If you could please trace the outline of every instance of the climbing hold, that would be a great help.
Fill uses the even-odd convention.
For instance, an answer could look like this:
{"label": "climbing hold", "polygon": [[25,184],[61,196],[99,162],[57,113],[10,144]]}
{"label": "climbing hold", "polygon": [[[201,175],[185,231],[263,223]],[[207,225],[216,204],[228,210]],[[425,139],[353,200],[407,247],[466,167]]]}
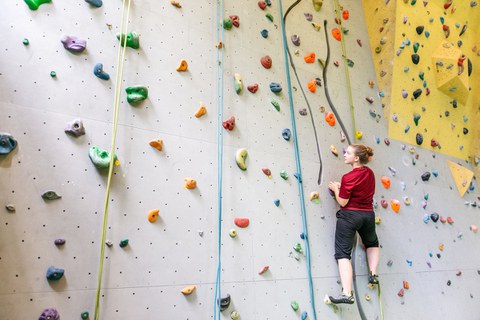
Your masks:
{"label": "climbing hold", "polygon": [[418,42],[415,42],[413,46],[414,53],[417,53],[420,45],[419,44]]}
{"label": "climbing hold", "polygon": [[265,167],[264,168],[263,166],[262,171],[268,178],[271,178],[271,170],[269,168]]}
{"label": "climbing hold", "polygon": [[231,320],[236,320],[240,319],[240,313],[237,311],[235,310],[231,312],[230,317]]}
{"label": "climbing hold", "polygon": [[339,41],[341,41],[341,33],[339,29],[338,28],[334,28],[331,33],[332,33],[333,38]]}
{"label": "climbing hold", "polygon": [[431,214],[430,217],[432,221],[436,223],[439,219],[439,214],[435,212]]}
{"label": "climbing hold", "polygon": [[422,34],[424,30],[424,26],[417,26],[416,29],[417,34],[420,35]]}
{"label": "climbing hold", "polygon": [[200,105],[200,106],[196,113],[195,112],[195,117],[198,118],[202,117],[204,115],[207,113],[207,110],[204,104],[203,103],[202,101]]}
{"label": "climbing hold", "polygon": [[98,8],[102,6],[103,5],[103,1],[101,0],[85,0],[85,2],[86,2],[93,6]]}
{"label": "climbing hold", "polygon": [[274,18],[273,15],[272,15],[269,13],[268,12],[265,16],[269,21],[273,22]]}
{"label": "climbing hold", "polygon": [[232,21],[233,27],[234,25],[237,29],[240,25],[239,19],[238,15],[230,15],[229,17]]}
{"label": "climbing hold", "polygon": [[231,238],[235,238],[237,235],[237,231],[234,229],[230,229],[229,234],[229,235]]}
{"label": "climbing hold", "polygon": [[45,200],[56,200],[61,198],[60,194],[59,196],[55,191],[46,191],[40,196]]}
{"label": "climbing hold", "polygon": [[132,104],[136,104],[147,99],[148,95],[148,88],[145,86],[130,86],[132,87],[127,87],[125,90],[127,95],[127,99],[128,103]]}
{"label": "climbing hold", "polygon": [[259,8],[263,10],[265,9],[267,5],[265,1],[258,1],[258,6],[261,7]]}
{"label": "climbing hold", "polygon": [[311,22],[313,19],[313,15],[310,13],[304,13],[305,18],[306,20]]}
{"label": "climbing hold", "polygon": [[338,152],[337,148],[333,145],[330,145],[329,149],[333,155],[336,155],[334,156],[338,157]]}
{"label": "climbing hold", "polygon": [[188,64],[186,60],[181,60],[180,64],[176,69],[176,71],[180,72],[184,72],[187,71],[188,67]]}
{"label": "climbing hold", "polygon": [[383,199],[382,201],[381,199],[381,205],[385,210],[388,206],[388,202],[387,201]]}
{"label": "climbing hold", "polygon": [[378,225],[380,224],[382,220],[381,217],[376,216],[375,219],[375,224]]}
{"label": "climbing hold", "polygon": [[181,291],[181,293],[185,295],[189,295],[193,293],[195,291],[196,287],[195,285],[192,285],[184,287]]}
{"label": "climbing hold", "polygon": [[289,128],[285,128],[282,132],[282,137],[287,141],[289,141],[291,137],[291,130]]}
{"label": "climbing hold", "polygon": [[243,88],[243,80],[241,75],[237,73],[235,73],[234,76],[234,84],[236,93],[239,94],[242,92]]}
{"label": "climbing hold", "polygon": [[418,123],[421,117],[418,113],[416,113],[413,115],[413,119],[416,126],[418,126]]}
{"label": "climbing hold", "polygon": [[294,301],[291,301],[291,305],[290,303],[291,308],[295,311],[298,311],[299,307],[298,302]]}
{"label": "climbing hold", "polygon": [[317,92],[316,91],[316,89],[317,83],[315,79],[311,80],[310,80],[307,85],[309,91],[313,93]]}
{"label": "climbing hold", "polygon": [[181,4],[179,2],[172,0],[170,2],[172,6],[174,6],[178,8],[182,8]]}
{"label": "climbing hold", "polygon": [[279,199],[275,199],[274,202],[275,206],[279,207],[280,203],[280,200]]}
{"label": "climbing hold", "polygon": [[248,86],[247,85],[247,90],[252,93],[256,93],[258,89],[259,86],[256,82],[255,84]]}
{"label": "climbing hold", "polygon": [[223,28],[226,30],[231,30],[233,26],[233,22],[231,18],[225,18],[223,21]]}
{"label": "climbing hold", "polygon": [[312,53],[308,53],[305,57],[304,55],[304,61],[307,63],[314,63],[315,61],[315,56],[316,56],[314,52],[310,52]]}
{"label": "climbing hold", "polygon": [[96,63],[93,70],[94,75],[103,80],[109,80],[110,78],[109,74],[103,71],[103,64],[101,63]]}
{"label": "climbing hold", "polygon": [[242,148],[237,150],[235,158],[237,165],[241,170],[247,170],[246,161],[246,159],[248,155],[247,149],[246,148]]}
{"label": "climbing hold", "polygon": [[325,120],[330,126],[334,126],[336,122],[335,116],[333,112],[327,112],[325,115]]}
{"label": "climbing hold", "polygon": [[122,248],[125,248],[129,243],[129,239],[123,239],[119,242],[119,246]]}
{"label": "climbing hold", "polygon": [[411,202],[410,198],[406,196],[406,197],[403,198],[404,204],[408,206],[412,203]]}
{"label": "climbing hold", "polygon": [[312,0],[312,1],[314,8],[315,11],[319,11],[321,8],[323,4],[323,0]]}
{"label": "climbing hold", "polygon": [[288,178],[288,175],[286,171],[285,170],[281,170],[280,173],[280,177],[285,180],[289,179]]}
{"label": "climbing hold", "polygon": [[50,0],[24,0],[25,2],[31,10],[36,10],[40,7],[39,6],[45,3],[49,3],[52,1]]}
{"label": "climbing hold", "polygon": [[342,13],[342,16],[344,20],[348,20],[349,18],[349,11],[345,9]]}
{"label": "climbing hold", "polygon": [[158,220],[159,209],[153,209],[148,212],[147,217],[149,222],[153,223]]}
{"label": "climbing hold", "polygon": [[421,133],[417,133],[416,136],[416,142],[419,146],[420,145],[423,143],[423,135]]}
{"label": "climbing hold", "polygon": [[340,140],[341,142],[345,142],[346,138],[346,137],[343,131],[340,131]]}
{"label": "climbing hold", "polygon": [[412,62],[415,64],[418,64],[420,60],[420,56],[417,54],[415,53],[411,55]]}
{"label": "climbing hold", "polygon": [[[126,35],[126,38],[125,38],[125,34],[120,34],[119,32],[116,36],[118,40],[119,40],[122,47],[124,46],[124,42],[125,44],[126,46],[134,49],[138,49],[140,48],[139,35],[135,32],[131,32]],[[126,41],[126,43],[125,43],[125,39]]]}
{"label": "climbing hold", "polygon": [[425,182],[429,180],[431,176],[431,173],[430,172],[426,172],[422,174],[421,177],[422,181],[426,181]]}
{"label": "climbing hold", "polygon": [[222,125],[226,130],[231,131],[235,128],[235,118],[233,115],[226,120],[222,122]]}
{"label": "climbing hold", "polygon": [[362,40],[361,39],[357,39],[357,43],[361,48],[362,46]]}
{"label": "climbing hold", "polygon": [[409,131],[410,127],[408,124],[407,124],[404,130],[405,134],[406,133]]}
{"label": "climbing hold", "polygon": [[280,84],[275,82],[271,82],[269,86],[270,86],[270,90],[275,93],[280,93],[282,90],[282,88]]}
{"label": "climbing hold", "polygon": [[267,38],[268,36],[268,30],[266,29],[264,29],[260,32],[263,38]]}
{"label": "climbing hold", "polygon": [[267,271],[268,269],[269,271],[269,266],[267,265],[263,267],[262,268],[258,273],[260,275],[261,275]]}
{"label": "climbing hold", "polygon": [[318,203],[319,195],[320,194],[316,191],[312,191],[309,196],[310,201],[314,201]]}
{"label": "climbing hold", "polygon": [[274,101],[272,98],[271,103],[277,111],[280,111],[280,107],[279,103],[275,100]]}
{"label": "climbing hold", "polygon": [[408,97],[408,92],[404,89],[402,89],[402,96],[404,99]]}
{"label": "climbing hold", "polygon": [[359,130],[355,131],[355,135],[356,139],[360,140],[360,138],[361,140],[363,136],[363,132],[361,131],[357,131]]}
{"label": "climbing hold", "polygon": [[5,205],[5,207],[8,212],[12,212],[12,213],[16,211],[16,209],[14,205],[12,204],[9,204]]}
{"label": "climbing hold", "polygon": [[65,49],[72,52],[81,52],[85,50],[86,46],[86,40],[82,40],[74,36],[72,36],[64,35],[60,40],[62,43]]}
{"label": "climbing hold", "polygon": [[377,46],[375,49],[375,53],[379,54],[382,50],[382,48]]}
{"label": "climbing hold", "polygon": [[462,130],[464,135],[468,134],[468,132],[469,132],[467,128],[463,128],[463,130]]}
{"label": "climbing hold", "polygon": [[50,266],[47,270],[46,274],[46,278],[49,280],[51,280],[55,281],[60,280],[63,276],[65,271],[64,270],[64,269],[53,267],[55,266]]}
{"label": "climbing hold", "polygon": [[265,69],[270,69],[272,66],[272,58],[269,58],[271,57],[267,55],[263,57],[260,60],[260,62]]}
{"label": "climbing hold", "polygon": [[389,177],[385,176],[382,176],[381,178],[381,182],[383,186],[387,189],[389,189],[391,185],[391,181]]}
{"label": "climbing hold", "polygon": [[66,242],[66,240],[62,238],[59,238],[54,240],[54,244],[58,246],[64,245]]}
{"label": "climbing hold", "polygon": [[247,218],[234,218],[234,224],[241,228],[245,228],[249,226],[249,219]]}
{"label": "climbing hold", "polygon": [[368,101],[371,105],[374,101],[374,98],[372,97],[367,97],[365,98],[367,102]]}
{"label": "climbing hold", "polygon": [[64,130],[65,132],[66,133],[75,137],[77,137],[81,136],[85,134],[85,129],[81,120],[77,119],[74,120],[68,123]]}
{"label": "climbing hold", "polygon": [[416,89],[413,93],[414,100],[415,99],[416,99],[421,96],[422,90],[420,89]]}
{"label": "climbing hold", "polygon": [[319,31],[321,27],[322,26],[318,23],[313,22],[312,25],[314,29],[314,30]]}
{"label": "climbing hold", "polygon": [[185,178],[184,181],[184,188],[189,189],[191,190],[196,188],[197,186],[197,181],[191,178]]}
{"label": "climbing hold", "polygon": [[149,145],[160,151],[162,151],[163,147],[163,140],[159,139],[149,140]]}
{"label": "climbing hold", "polygon": [[231,302],[231,298],[229,294],[227,294],[227,296],[223,298],[220,298],[219,304],[220,306],[220,310],[222,311],[227,310]]}
{"label": "climbing hold", "polygon": [[[60,320],[60,315],[56,309],[54,308],[48,308],[43,310],[38,319],[41,320]],[[33,1],[35,0],[31,0],[29,1]],[[36,9],[31,9],[34,10]]]}
{"label": "climbing hold", "polygon": [[299,46],[300,44],[300,37],[297,35],[295,34],[291,36],[291,40],[292,42],[295,46]]}
{"label": "climbing hold", "polygon": [[478,232],[478,228],[477,226],[472,224],[471,226],[470,224],[470,229],[473,233],[477,233]]}
{"label": "climbing hold", "polygon": [[454,222],[452,218],[451,217],[447,217],[446,223],[447,222],[449,224],[453,224]]}
{"label": "climbing hold", "polygon": [[85,311],[81,313],[81,319],[86,320],[90,319],[89,318],[89,312],[87,311]]}
{"label": "climbing hold", "polygon": [[400,203],[399,201],[395,199],[391,199],[390,204],[390,205],[392,209],[395,213],[398,213],[400,209]]}
{"label": "climbing hold", "polygon": [[18,143],[17,142],[11,134],[7,133],[1,133],[0,131],[0,155],[6,155],[8,154],[15,149]]}
{"label": "climbing hold", "polygon": [[354,63],[351,59],[347,59],[347,66],[352,68],[354,65]]}
{"label": "climbing hold", "polygon": [[301,315],[301,320],[306,320],[308,316],[307,312],[305,311],[303,311]]}
{"label": "climbing hold", "polygon": [[296,243],[293,247],[293,248],[296,252],[301,253],[303,252],[302,247],[300,243]]}

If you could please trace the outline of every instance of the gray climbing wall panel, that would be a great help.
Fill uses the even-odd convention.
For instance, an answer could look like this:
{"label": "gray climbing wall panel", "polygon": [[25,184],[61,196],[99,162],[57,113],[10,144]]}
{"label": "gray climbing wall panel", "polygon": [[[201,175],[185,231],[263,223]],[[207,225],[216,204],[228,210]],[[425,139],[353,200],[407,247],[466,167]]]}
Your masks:
{"label": "gray climbing wall panel", "polygon": [[[112,114],[121,2],[107,2],[99,9],[82,2],[53,1],[32,12],[22,1],[7,1],[0,12],[0,132],[10,132],[18,141],[18,148],[7,156],[0,156],[0,205],[15,204],[15,214],[3,209],[0,215],[0,319],[34,319],[47,307],[57,307],[63,319],[78,319],[85,309],[93,314],[100,253],[103,209],[107,176],[94,167],[87,156],[90,146],[108,149],[111,141]],[[121,164],[115,168],[110,198],[107,236],[115,245],[106,249],[101,302],[101,319],[212,319],[217,257],[217,140],[216,18],[215,1],[184,1],[180,10],[167,2],[145,1],[132,3],[128,29],[140,34],[140,50],[127,49],[123,86],[144,85],[149,88],[149,98],[137,106],[128,105],[122,90],[116,150]],[[291,126],[278,0],[262,12],[255,1],[226,1],[225,15],[239,15],[240,27],[224,32],[224,120],[233,115],[238,126],[231,132],[224,131],[222,255],[222,292],[232,295],[232,304],[222,317],[227,319],[232,309],[240,312],[242,319],[300,319],[300,312],[293,312],[289,303],[295,299],[312,320],[305,255],[296,256],[292,246],[299,241],[302,230],[293,141],[285,141],[280,133]],[[376,154],[371,165],[377,176],[376,203],[395,198],[403,204],[398,214],[378,206],[375,213],[383,220],[377,229],[383,249],[379,270],[382,283],[384,312],[387,319],[477,319],[480,307],[478,235],[468,230],[471,224],[478,224],[478,208],[473,206],[476,189],[459,198],[445,159],[457,160],[393,141],[386,146],[386,121],[371,116],[369,110],[383,115],[377,88],[367,84],[375,78],[361,3],[347,3],[351,18],[342,24],[350,30],[346,42],[348,57],[355,63],[350,72],[357,130],[363,131],[363,142],[372,146]],[[291,76],[309,234],[316,310],[318,319],[360,319],[356,306],[342,306],[337,314],[322,302],[325,294],[340,291],[333,247],[336,205],[327,193],[327,182],[339,179],[349,168],[328,150],[332,144],[342,151],[339,124],[329,127],[320,108],[330,109],[321,86],[313,94],[306,89],[307,82],[323,74],[319,63],[306,64],[302,58],[311,51],[324,60],[327,52],[323,24],[325,18],[332,53],[327,78],[331,97],[353,140],[352,124],[340,43],[332,38],[330,32],[335,25],[333,3],[326,0],[320,12],[314,12],[311,1],[301,1],[287,17],[287,38],[296,33],[302,38],[299,48],[288,42],[301,83]],[[359,302],[370,320],[379,318],[377,294],[366,286],[366,265],[360,248],[357,263]],[[87,51],[75,55],[65,50],[59,41],[65,33],[87,40]],[[76,139],[63,133],[66,123],[76,118],[82,119],[87,132]],[[259,92],[235,94],[233,73],[242,74],[245,86],[258,82]],[[44,279],[49,265],[65,268],[65,277],[57,283]],[[248,148],[247,171],[240,171],[235,163],[235,151],[242,147]],[[423,221],[424,215],[434,212],[454,218],[453,225]],[[322,185],[317,184],[319,162],[311,116],[317,131],[324,171]],[[113,79],[105,82],[92,75],[93,66],[100,61]],[[39,196],[49,189],[61,195],[62,199],[46,202]],[[248,217],[252,223],[245,229],[235,228],[233,218]],[[190,191],[182,187],[186,176],[197,180],[198,188]],[[274,62],[270,71],[263,68],[259,59],[268,53]],[[161,138],[165,148],[160,152],[147,145],[149,140]],[[280,82],[284,90],[279,96],[269,91],[269,82]],[[159,208],[159,220],[152,224],[147,221],[147,211]],[[297,111],[308,108],[299,87],[303,86],[312,110],[305,117]],[[192,283],[198,287],[191,296],[183,296],[179,290]],[[190,64],[188,73],[174,71],[183,58]],[[384,174],[392,179],[391,189],[384,189],[379,180]],[[208,113],[198,120],[194,115],[202,101]],[[309,12],[321,27],[317,32],[303,14]],[[396,295],[405,279],[411,285],[402,298]],[[425,183],[420,177],[425,171],[440,173]],[[320,203],[309,202],[308,196],[313,191],[319,191]],[[66,238],[63,248],[52,244],[55,238]],[[271,106],[271,98],[280,102],[280,113]],[[129,247],[119,248],[118,241],[129,238]],[[271,168],[271,180],[262,173],[261,167]],[[278,172],[285,169],[290,178],[283,181]],[[234,227],[239,234],[234,240],[227,233]],[[257,272],[267,264],[271,269],[261,276]],[[265,18],[266,11],[274,15],[274,23]],[[260,30],[268,29],[268,38],[261,37]],[[294,1],[284,1],[284,12]],[[372,105],[364,99],[371,96],[376,98]],[[412,204],[405,206],[403,198],[408,196]],[[50,78],[50,71],[56,71],[58,77]],[[372,297],[370,302],[363,299],[366,293]],[[21,44],[28,37],[30,45]]]}

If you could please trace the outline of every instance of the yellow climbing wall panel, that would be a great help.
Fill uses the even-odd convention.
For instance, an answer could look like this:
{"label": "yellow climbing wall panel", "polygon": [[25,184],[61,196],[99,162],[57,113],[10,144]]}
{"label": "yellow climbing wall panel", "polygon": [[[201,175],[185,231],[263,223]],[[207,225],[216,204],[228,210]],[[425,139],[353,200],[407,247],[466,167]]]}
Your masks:
{"label": "yellow climbing wall panel", "polygon": [[461,197],[463,197],[469,186],[473,177],[473,172],[462,166],[451,161],[446,160],[448,161],[447,162],[455,182],[457,188]]}
{"label": "yellow climbing wall panel", "polygon": [[[470,2],[455,2],[445,10],[443,1],[425,3],[412,1],[397,1],[393,73],[389,122],[389,137],[417,146],[416,138],[420,133],[423,137],[422,147],[463,159],[469,159],[471,155],[471,143],[476,124],[473,120],[479,96],[473,93],[478,89],[480,59],[476,48],[480,45],[478,36],[479,22],[474,17],[478,12],[478,7],[470,6]],[[418,43],[419,64],[414,64],[412,57],[416,43]],[[458,64],[458,60],[462,54],[466,56],[463,73]],[[468,77],[468,58],[473,64],[473,72]],[[417,88],[422,90],[421,95],[415,99],[413,93]],[[440,145],[436,147],[430,146],[432,138]],[[416,31],[419,25],[424,27],[422,33]],[[421,116],[415,125],[414,116]],[[464,35],[459,35],[466,24]]]}

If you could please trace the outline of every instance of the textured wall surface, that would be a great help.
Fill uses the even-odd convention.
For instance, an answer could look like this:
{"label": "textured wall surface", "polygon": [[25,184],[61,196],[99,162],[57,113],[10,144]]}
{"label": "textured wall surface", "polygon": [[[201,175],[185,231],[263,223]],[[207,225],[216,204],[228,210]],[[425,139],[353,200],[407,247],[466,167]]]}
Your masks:
{"label": "textured wall surface", "polygon": [[[301,1],[287,16],[287,41],[300,82],[291,68],[293,101],[305,199],[299,199],[293,141],[283,140],[281,130],[292,127],[278,1],[263,11],[251,1],[226,1],[225,15],[239,15],[241,27],[224,32],[224,74],[223,118],[236,117],[236,129],[224,132],[223,154],[222,295],[231,294],[232,304],[221,316],[227,320],[234,309],[245,319],[300,319],[303,310],[312,318],[305,254],[296,255],[293,246],[302,242],[301,202],[306,204],[316,316],[320,319],[360,319],[357,305],[361,305],[370,320],[380,317],[377,293],[368,288],[363,253],[358,251],[357,274],[359,299],[355,305],[340,307],[339,313],[323,303],[323,296],[341,291],[333,250],[336,205],[327,192],[328,181],[337,180],[350,169],[343,162],[339,123],[332,127],[323,119],[330,108],[324,92],[325,81],[312,93],[307,90],[307,82],[323,75],[320,63],[307,64],[302,57],[313,51],[318,59],[326,60],[327,50],[323,23],[326,19],[331,52],[327,75],[328,91],[351,138],[354,134],[341,44],[330,35],[336,25],[333,1],[325,1],[319,13],[313,10],[312,1]],[[98,9],[82,1],[54,1],[32,12],[23,1],[5,1],[0,14],[0,131],[14,135],[19,146],[8,155],[0,155],[0,205],[15,205],[15,212],[0,209],[0,319],[36,319],[46,307],[57,307],[62,319],[80,319],[81,312],[88,311],[93,318],[100,255],[103,209],[108,174],[95,168],[87,156],[91,145],[109,150],[111,135],[121,1],[107,1]],[[140,49],[126,49],[116,150],[121,165],[115,167],[110,196],[107,236],[115,245],[106,248],[100,312],[101,319],[213,319],[218,237],[217,95],[220,87],[217,78],[216,2],[212,1],[182,1],[182,8],[173,7],[169,1],[145,1],[132,3],[128,30],[140,33]],[[361,2],[343,3],[351,16],[344,21],[347,56],[355,64],[349,69],[356,127],[364,135],[360,141],[373,147],[375,155],[370,165],[377,177],[376,214],[383,221],[376,227],[382,247],[379,269],[383,304],[386,319],[477,319],[480,306],[478,235],[469,229],[472,224],[478,224],[477,183],[460,199],[445,159],[468,167],[467,162],[392,140],[387,145],[387,121],[383,116],[371,51]],[[149,88],[149,99],[133,107],[126,100],[124,88],[141,84]],[[87,40],[87,50],[76,54],[66,51],[59,40],[65,33]],[[64,134],[66,122],[82,118],[87,134],[77,138]],[[233,74],[241,74],[245,85],[259,83],[258,93],[235,93]],[[235,162],[235,152],[244,146],[248,150],[247,171],[240,171]],[[45,279],[48,266],[65,268],[65,276],[56,283]],[[112,78],[105,82],[93,76],[93,66],[100,62]],[[402,205],[398,214],[380,206],[380,201],[398,199]],[[453,219],[453,224],[423,220],[433,212]],[[250,226],[242,230],[233,224],[234,217],[250,217]],[[312,120],[316,129],[323,168],[322,184],[317,184],[320,163]],[[63,197],[52,201],[42,200],[41,195],[51,189]],[[259,59],[268,54],[273,59],[272,69],[263,69]],[[182,185],[187,176],[197,180],[197,189],[187,190]],[[154,224],[147,221],[147,212],[159,208],[159,218]],[[163,152],[148,146],[151,139],[163,139]],[[193,295],[183,296],[180,290],[189,284],[198,286]],[[271,82],[279,82],[284,90],[278,95],[268,89]],[[189,63],[188,72],[180,73],[175,70],[183,58]],[[386,190],[379,181],[382,175],[391,178],[392,186]],[[199,119],[194,116],[202,101],[208,113]],[[301,46],[295,47],[289,39],[294,33],[301,37]],[[405,280],[411,285],[402,298],[397,295]],[[318,204],[307,198],[312,190],[321,194]],[[272,169],[271,180],[262,173],[262,166]],[[300,311],[294,312],[289,304],[294,300],[300,304]],[[54,246],[54,239],[66,238],[65,246]],[[339,158],[328,151],[332,144],[339,150]],[[121,249],[117,243],[129,238],[129,245]],[[228,233],[234,227],[239,235],[232,240]],[[272,98],[280,103],[280,112],[271,105]],[[425,172],[433,173],[429,181],[420,179]],[[257,274],[265,264],[271,269],[262,275]],[[307,100],[311,108],[305,116],[298,112],[307,107]],[[265,28],[270,32],[266,40],[259,32]],[[280,177],[281,169],[289,173],[287,181]],[[314,19],[308,22],[303,13],[311,13]],[[264,16],[268,11],[274,18],[272,23]],[[284,12],[293,1],[283,2]],[[375,97],[372,105],[364,98]],[[311,24],[320,24],[318,32]],[[30,45],[21,44],[26,37]],[[362,298],[369,293],[371,301]]]}

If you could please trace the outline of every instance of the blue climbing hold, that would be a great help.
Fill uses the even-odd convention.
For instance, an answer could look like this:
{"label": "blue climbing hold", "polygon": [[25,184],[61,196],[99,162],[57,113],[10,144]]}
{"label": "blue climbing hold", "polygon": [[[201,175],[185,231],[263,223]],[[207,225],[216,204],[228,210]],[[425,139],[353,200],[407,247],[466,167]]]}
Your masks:
{"label": "blue climbing hold", "polygon": [[50,266],[47,270],[46,277],[49,280],[53,280],[55,281],[59,280],[63,277],[64,273],[64,269],[53,267],[55,266]]}
{"label": "blue climbing hold", "polygon": [[409,131],[410,127],[411,126],[407,125],[404,130],[405,134],[406,133]]}
{"label": "blue climbing hold", "polygon": [[280,84],[275,82],[271,82],[273,83],[270,83],[270,90],[275,93],[278,93],[282,91],[282,88]]}
{"label": "blue climbing hold", "polygon": [[93,6],[98,8],[102,6],[103,4],[102,0],[85,0],[85,2],[86,2]]}
{"label": "blue climbing hold", "polygon": [[444,17],[440,17],[440,21],[442,25],[443,25],[445,21]]}
{"label": "blue climbing hold", "polygon": [[426,38],[429,38],[430,34],[430,33],[431,32],[427,31],[424,33]]}
{"label": "blue climbing hold", "polygon": [[306,320],[308,315],[306,311],[303,311],[301,315],[301,320]]}
{"label": "blue climbing hold", "polygon": [[291,137],[291,130],[288,128],[284,128],[286,129],[283,129],[282,133],[282,137],[287,141],[289,141]]}
{"label": "blue climbing hold", "polygon": [[94,75],[103,80],[109,80],[110,78],[109,74],[103,71],[103,64],[101,63],[96,63],[93,70]]}
{"label": "blue climbing hold", "polygon": [[267,38],[268,36],[268,30],[267,29],[263,29],[261,32],[261,34],[263,38]]}
{"label": "blue climbing hold", "polygon": [[0,155],[4,155],[8,154],[15,149],[17,145],[17,141],[13,138],[13,136],[8,133],[0,133]]}
{"label": "blue climbing hold", "polygon": [[301,183],[302,183],[302,179],[299,173],[297,171],[295,174],[294,172],[294,177]]}
{"label": "blue climbing hold", "polygon": [[302,232],[300,235],[300,237],[301,239],[305,240],[305,234]]}
{"label": "blue climbing hold", "polygon": [[280,203],[280,200],[279,199],[275,199],[274,202],[275,206],[279,207]]}
{"label": "blue climbing hold", "polygon": [[429,214],[425,213],[423,217],[423,222],[426,224],[429,222],[430,218]]}
{"label": "blue climbing hold", "polygon": [[438,173],[439,174],[438,170],[432,170],[432,173],[434,177],[438,177]]}

